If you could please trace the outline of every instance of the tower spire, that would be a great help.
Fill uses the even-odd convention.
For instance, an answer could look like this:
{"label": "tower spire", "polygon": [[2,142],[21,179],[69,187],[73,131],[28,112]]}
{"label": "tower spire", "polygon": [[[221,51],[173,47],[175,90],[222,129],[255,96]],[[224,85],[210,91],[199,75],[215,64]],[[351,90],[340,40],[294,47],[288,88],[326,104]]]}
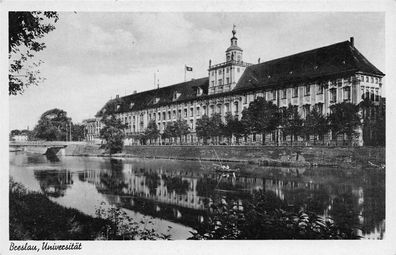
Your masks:
{"label": "tower spire", "polygon": [[233,35],[231,39],[231,46],[237,46],[237,37],[235,36],[237,31],[236,30],[236,26],[234,23],[232,33]]}

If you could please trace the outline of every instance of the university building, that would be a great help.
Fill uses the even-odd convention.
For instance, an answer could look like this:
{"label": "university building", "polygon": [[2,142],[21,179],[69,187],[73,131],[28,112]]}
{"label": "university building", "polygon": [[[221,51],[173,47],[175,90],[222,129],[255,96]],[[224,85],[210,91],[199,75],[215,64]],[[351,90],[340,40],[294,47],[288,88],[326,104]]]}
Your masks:
{"label": "university building", "polygon": [[[367,60],[354,46],[354,38],[327,46],[268,61],[255,64],[244,62],[242,49],[238,45],[235,27],[233,28],[229,47],[225,50],[225,63],[212,64],[209,60],[208,77],[193,80],[173,85],[116,98],[118,103],[116,107],[117,116],[129,127],[125,130],[128,138],[126,144],[139,144],[136,135],[143,133],[150,121],[154,120],[162,133],[167,124],[178,119],[186,120],[190,128],[190,133],[183,138],[183,142],[192,143],[200,142],[195,133],[196,122],[205,114],[210,116],[214,113],[220,113],[223,118],[229,112],[241,119],[243,110],[258,97],[262,97],[280,107],[286,107],[290,104],[298,108],[299,113],[304,117],[315,106],[325,115],[330,113],[330,106],[337,103],[348,102],[358,104],[368,95],[374,101],[378,101],[381,97],[383,73]],[[84,121],[87,127],[87,140],[93,140],[98,139],[101,126],[100,117],[103,109],[98,112],[95,118]],[[281,144],[291,138],[269,134],[265,141]],[[245,141],[247,143],[260,143],[262,135],[249,135]],[[361,145],[363,135],[356,135],[356,144]],[[157,143],[164,143],[159,137]],[[326,140],[330,140],[330,136],[326,136]]]}

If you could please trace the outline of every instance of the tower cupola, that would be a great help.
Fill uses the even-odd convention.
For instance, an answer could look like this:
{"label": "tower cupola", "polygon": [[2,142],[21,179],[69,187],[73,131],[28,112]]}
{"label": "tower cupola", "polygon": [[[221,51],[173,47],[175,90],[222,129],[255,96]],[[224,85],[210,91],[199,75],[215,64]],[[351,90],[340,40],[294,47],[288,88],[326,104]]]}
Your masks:
{"label": "tower cupola", "polygon": [[226,61],[234,61],[238,62],[242,61],[242,54],[243,50],[237,45],[237,40],[238,40],[236,36],[236,27],[234,24],[233,27],[232,33],[233,35],[230,40],[231,41],[231,45],[227,48],[226,53]]}

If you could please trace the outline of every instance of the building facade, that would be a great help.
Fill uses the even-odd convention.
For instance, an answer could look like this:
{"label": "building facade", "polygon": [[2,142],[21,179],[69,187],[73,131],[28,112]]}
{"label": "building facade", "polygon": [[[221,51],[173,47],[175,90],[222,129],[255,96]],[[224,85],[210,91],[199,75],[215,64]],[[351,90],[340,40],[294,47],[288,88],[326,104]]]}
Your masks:
{"label": "building facade", "polygon": [[[384,74],[368,61],[354,46],[354,40],[352,36],[349,40],[277,59],[255,64],[243,62],[243,50],[238,45],[235,27],[233,28],[230,45],[226,51],[225,62],[213,65],[209,60],[208,77],[193,80],[165,87],[133,94],[123,97],[117,97],[116,114],[119,119],[129,127],[125,131],[128,137],[126,144],[138,144],[140,140],[135,137],[145,131],[149,121],[155,121],[160,131],[164,131],[168,123],[181,119],[187,121],[191,132],[183,138],[184,142],[191,143],[200,142],[195,133],[196,123],[205,114],[209,116],[217,112],[224,118],[226,114],[230,113],[240,119],[242,111],[253,101],[258,97],[262,97],[280,107],[295,106],[303,118],[315,106],[325,115],[330,113],[330,107],[336,103],[347,102],[358,104],[366,97],[370,97],[374,101],[378,101],[382,94],[382,79]],[[97,139],[102,125],[99,120],[103,109],[98,112],[96,118],[87,122],[87,138],[91,140]],[[268,134],[267,141],[279,144],[289,139]],[[261,140],[261,135],[250,135],[245,142],[250,143]],[[362,133],[357,138],[357,143],[362,145]],[[163,143],[160,137],[156,143]]]}

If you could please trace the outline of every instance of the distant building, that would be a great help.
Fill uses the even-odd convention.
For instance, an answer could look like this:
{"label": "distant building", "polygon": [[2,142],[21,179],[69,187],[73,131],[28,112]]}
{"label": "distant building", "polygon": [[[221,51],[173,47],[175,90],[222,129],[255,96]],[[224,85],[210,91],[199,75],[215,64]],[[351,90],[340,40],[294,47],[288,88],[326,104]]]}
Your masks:
{"label": "distant building", "polygon": [[102,127],[102,125],[99,119],[93,118],[89,119],[84,120],[82,124],[85,126],[85,135],[86,141],[95,142],[101,143],[100,142],[99,135],[100,134],[100,130]]}
{"label": "distant building", "polygon": [[17,142],[24,141],[28,141],[28,135],[26,134],[19,134],[21,135],[16,135],[12,136],[11,140],[14,141],[19,141]]}
{"label": "distant building", "polygon": [[29,134],[32,132],[27,129],[23,129],[25,130],[12,130],[10,133],[9,137],[10,141],[15,141],[19,142],[24,141],[28,141],[29,139]]}
{"label": "distant building", "polygon": [[[223,117],[229,112],[241,119],[241,112],[253,101],[258,97],[264,97],[267,101],[271,101],[279,107],[286,107],[290,104],[297,107],[303,118],[315,105],[324,114],[329,114],[331,105],[342,102],[350,102],[356,104],[362,101],[365,96],[373,95],[372,101],[379,100],[382,94],[382,79],[384,74],[368,61],[354,46],[354,40],[352,36],[350,40],[276,59],[256,64],[247,63],[243,61],[243,51],[238,45],[235,27],[232,31],[231,43],[226,52],[226,61],[219,64],[213,64],[209,60],[208,77],[193,80],[165,87],[133,94],[118,98],[117,117],[127,124],[126,134],[129,138],[127,144],[135,144],[139,142],[135,135],[142,133],[152,119],[156,122],[161,133],[167,124],[180,118],[189,124],[191,132],[183,138],[184,142],[194,143],[198,141],[195,133],[196,121],[205,114],[209,116],[218,112]],[[101,126],[100,120],[101,110],[95,120],[89,121],[87,139],[98,137]],[[283,139],[285,137],[268,134],[267,142],[280,143],[285,141],[274,141],[274,139]],[[252,143],[262,140],[260,135],[248,136],[247,142]],[[356,140],[356,144],[362,144],[362,134]]]}

